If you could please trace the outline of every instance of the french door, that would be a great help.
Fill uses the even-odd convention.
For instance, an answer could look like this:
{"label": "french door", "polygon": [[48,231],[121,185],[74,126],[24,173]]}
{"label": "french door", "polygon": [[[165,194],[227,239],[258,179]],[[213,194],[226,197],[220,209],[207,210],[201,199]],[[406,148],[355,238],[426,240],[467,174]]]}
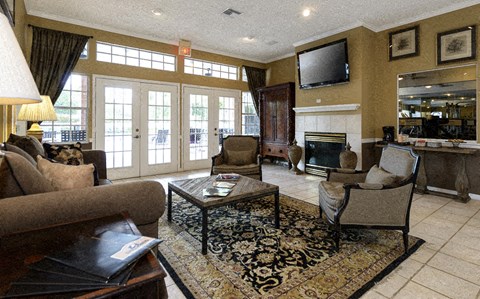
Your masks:
{"label": "french door", "polygon": [[95,81],[95,100],[94,147],[100,149],[104,149],[107,156],[108,175],[110,179],[117,179],[150,175],[177,171],[179,166],[178,159],[178,95],[179,91],[178,84],[150,83],[120,79],[103,78],[97,77]]}
{"label": "french door", "polygon": [[211,157],[219,152],[219,147],[223,136],[234,134],[240,134],[241,130],[241,93],[237,90],[216,89],[193,86],[187,86],[183,85],[183,125],[183,166],[184,170],[207,168],[211,167]]}

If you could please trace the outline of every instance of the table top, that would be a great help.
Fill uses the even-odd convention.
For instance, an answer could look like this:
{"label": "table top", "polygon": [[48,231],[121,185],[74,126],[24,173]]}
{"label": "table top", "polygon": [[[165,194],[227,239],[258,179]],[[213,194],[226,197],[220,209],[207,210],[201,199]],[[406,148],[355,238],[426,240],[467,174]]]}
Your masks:
{"label": "table top", "polygon": [[[475,148],[457,147],[435,147],[423,146],[403,145],[406,146],[410,147],[415,151],[436,152],[446,153],[461,154],[474,154],[479,150]],[[384,147],[387,145],[385,144],[377,144],[376,147]]]}
{"label": "table top", "polygon": [[[0,298],[8,291],[11,282],[20,278],[28,272],[28,265],[36,262],[44,258],[44,256],[63,249],[77,241],[80,236],[93,236],[98,234],[107,230],[140,235],[140,233],[132,221],[129,219],[127,214],[118,214],[111,216],[64,224],[41,229],[18,233],[2,237],[0,241],[0,272]],[[127,286],[154,278],[165,278],[166,274],[153,253],[149,253],[138,261],[128,282]],[[88,292],[76,292],[75,296],[83,296],[91,298],[121,291],[122,287],[111,287]],[[63,293],[56,296],[48,295],[48,298],[68,298],[73,296]],[[43,298],[47,297],[36,296],[35,298]]]}
{"label": "table top", "polygon": [[196,205],[200,207],[211,207],[220,206],[239,201],[257,199],[268,195],[272,195],[279,192],[279,187],[275,185],[267,183],[241,175],[238,180],[228,181],[236,184],[228,195],[224,197],[203,197],[203,189],[211,187],[216,180],[216,176],[210,176],[206,177],[173,181],[168,183],[168,188]]}

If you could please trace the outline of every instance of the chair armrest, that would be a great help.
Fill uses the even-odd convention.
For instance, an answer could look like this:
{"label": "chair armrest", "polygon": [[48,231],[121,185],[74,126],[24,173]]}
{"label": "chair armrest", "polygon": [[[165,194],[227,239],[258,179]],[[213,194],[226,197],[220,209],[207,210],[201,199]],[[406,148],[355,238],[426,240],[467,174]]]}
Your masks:
{"label": "chair armrest", "polygon": [[107,177],[106,156],[106,155],[105,151],[101,150],[83,150],[82,153],[83,153],[84,163],[87,164],[93,163],[95,165],[100,179],[106,179]]}
{"label": "chair armrest", "polygon": [[360,184],[345,184],[345,193],[344,204],[341,208],[341,215],[340,220],[341,224],[349,224],[373,226],[401,226],[405,225],[414,187],[413,182],[405,185],[395,187],[389,186],[383,186],[382,189],[363,189]]}
{"label": "chair armrest", "polygon": [[224,164],[223,156],[222,152],[221,152],[216,155],[212,156],[212,166],[216,166],[219,165]]}
{"label": "chair armrest", "polygon": [[335,169],[328,169],[327,172],[327,181],[331,181],[354,184],[355,183],[360,183],[364,182],[367,175],[368,171],[356,171],[352,173],[347,173],[341,172]]}
{"label": "chair armrest", "polygon": [[258,165],[262,165],[263,163],[263,159],[262,155],[258,154],[257,157],[257,163]]}

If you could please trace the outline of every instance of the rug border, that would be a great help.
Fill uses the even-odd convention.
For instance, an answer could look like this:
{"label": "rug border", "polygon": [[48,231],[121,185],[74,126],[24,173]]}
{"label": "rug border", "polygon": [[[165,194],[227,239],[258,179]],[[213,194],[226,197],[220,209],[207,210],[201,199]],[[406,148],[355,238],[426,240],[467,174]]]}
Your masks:
{"label": "rug border", "polygon": [[[157,258],[165,268],[168,274],[172,279],[183,294],[187,299],[195,299],[195,298],[188,288],[187,288],[173,268],[163,255],[160,250],[157,250]],[[168,285],[167,288],[168,290]]]}
{"label": "rug border", "polygon": [[373,286],[379,282],[385,277],[392,272],[404,261],[408,258],[420,248],[426,241],[422,239],[417,237],[418,238],[417,242],[408,249],[406,253],[400,256],[395,260],[388,266],[354,293],[348,299],[355,299],[359,298],[367,292],[372,289]]}

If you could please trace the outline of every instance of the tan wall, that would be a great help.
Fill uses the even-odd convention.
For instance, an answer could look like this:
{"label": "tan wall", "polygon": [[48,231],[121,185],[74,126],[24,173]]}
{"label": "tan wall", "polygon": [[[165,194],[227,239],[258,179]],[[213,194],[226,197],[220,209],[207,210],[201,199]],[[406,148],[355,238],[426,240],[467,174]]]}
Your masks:
{"label": "tan wall", "polygon": [[[457,66],[467,64],[476,63],[478,60],[472,60],[461,62],[444,64],[437,66],[436,61],[436,39],[437,33],[439,33],[475,24],[477,25],[477,58],[478,56],[478,36],[480,29],[478,26],[480,10],[480,5],[476,5],[468,8],[410,24],[376,34],[376,72],[378,80],[376,91],[376,98],[378,102],[375,115],[377,125],[375,135],[377,137],[384,136],[381,130],[382,126],[397,126],[397,75],[401,73],[405,73],[449,67]],[[395,31],[399,29],[411,27],[415,25],[420,25],[419,32],[420,55],[415,57],[389,61],[388,54],[388,44],[389,32]],[[477,124],[477,140],[480,140],[480,131]],[[477,96],[477,116],[479,106]]]}
{"label": "tan wall", "polygon": [[[85,60],[80,60],[75,68],[74,72],[81,73],[89,76],[90,80],[89,127],[92,128],[92,95],[93,91],[92,84],[92,75],[102,75],[128,78],[178,83],[248,91],[247,83],[240,80],[230,80],[186,74],[183,73],[184,60],[183,56],[178,56],[178,46],[109,32],[50,20],[33,16],[24,15],[23,22],[23,30],[19,27],[18,31],[26,32],[25,37],[18,35],[20,43],[27,52],[27,57],[30,57],[32,32],[27,24],[50,29],[80,34],[94,37],[89,40],[89,58]],[[177,57],[177,72],[171,72],[100,62],[96,61],[96,41],[101,41],[116,44],[176,55]],[[266,64],[200,51],[192,49],[192,58],[206,60],[226,64],[238,66],[246,65],[261,68],[266,68]]]}
{"label": "tan wall", "polygon": [[288,82],[295,82],[297,70],[296,63],[296,59],[295,55],[290,57],[286,58],[267,64],[267,84],[268,86],[280,84]]}

